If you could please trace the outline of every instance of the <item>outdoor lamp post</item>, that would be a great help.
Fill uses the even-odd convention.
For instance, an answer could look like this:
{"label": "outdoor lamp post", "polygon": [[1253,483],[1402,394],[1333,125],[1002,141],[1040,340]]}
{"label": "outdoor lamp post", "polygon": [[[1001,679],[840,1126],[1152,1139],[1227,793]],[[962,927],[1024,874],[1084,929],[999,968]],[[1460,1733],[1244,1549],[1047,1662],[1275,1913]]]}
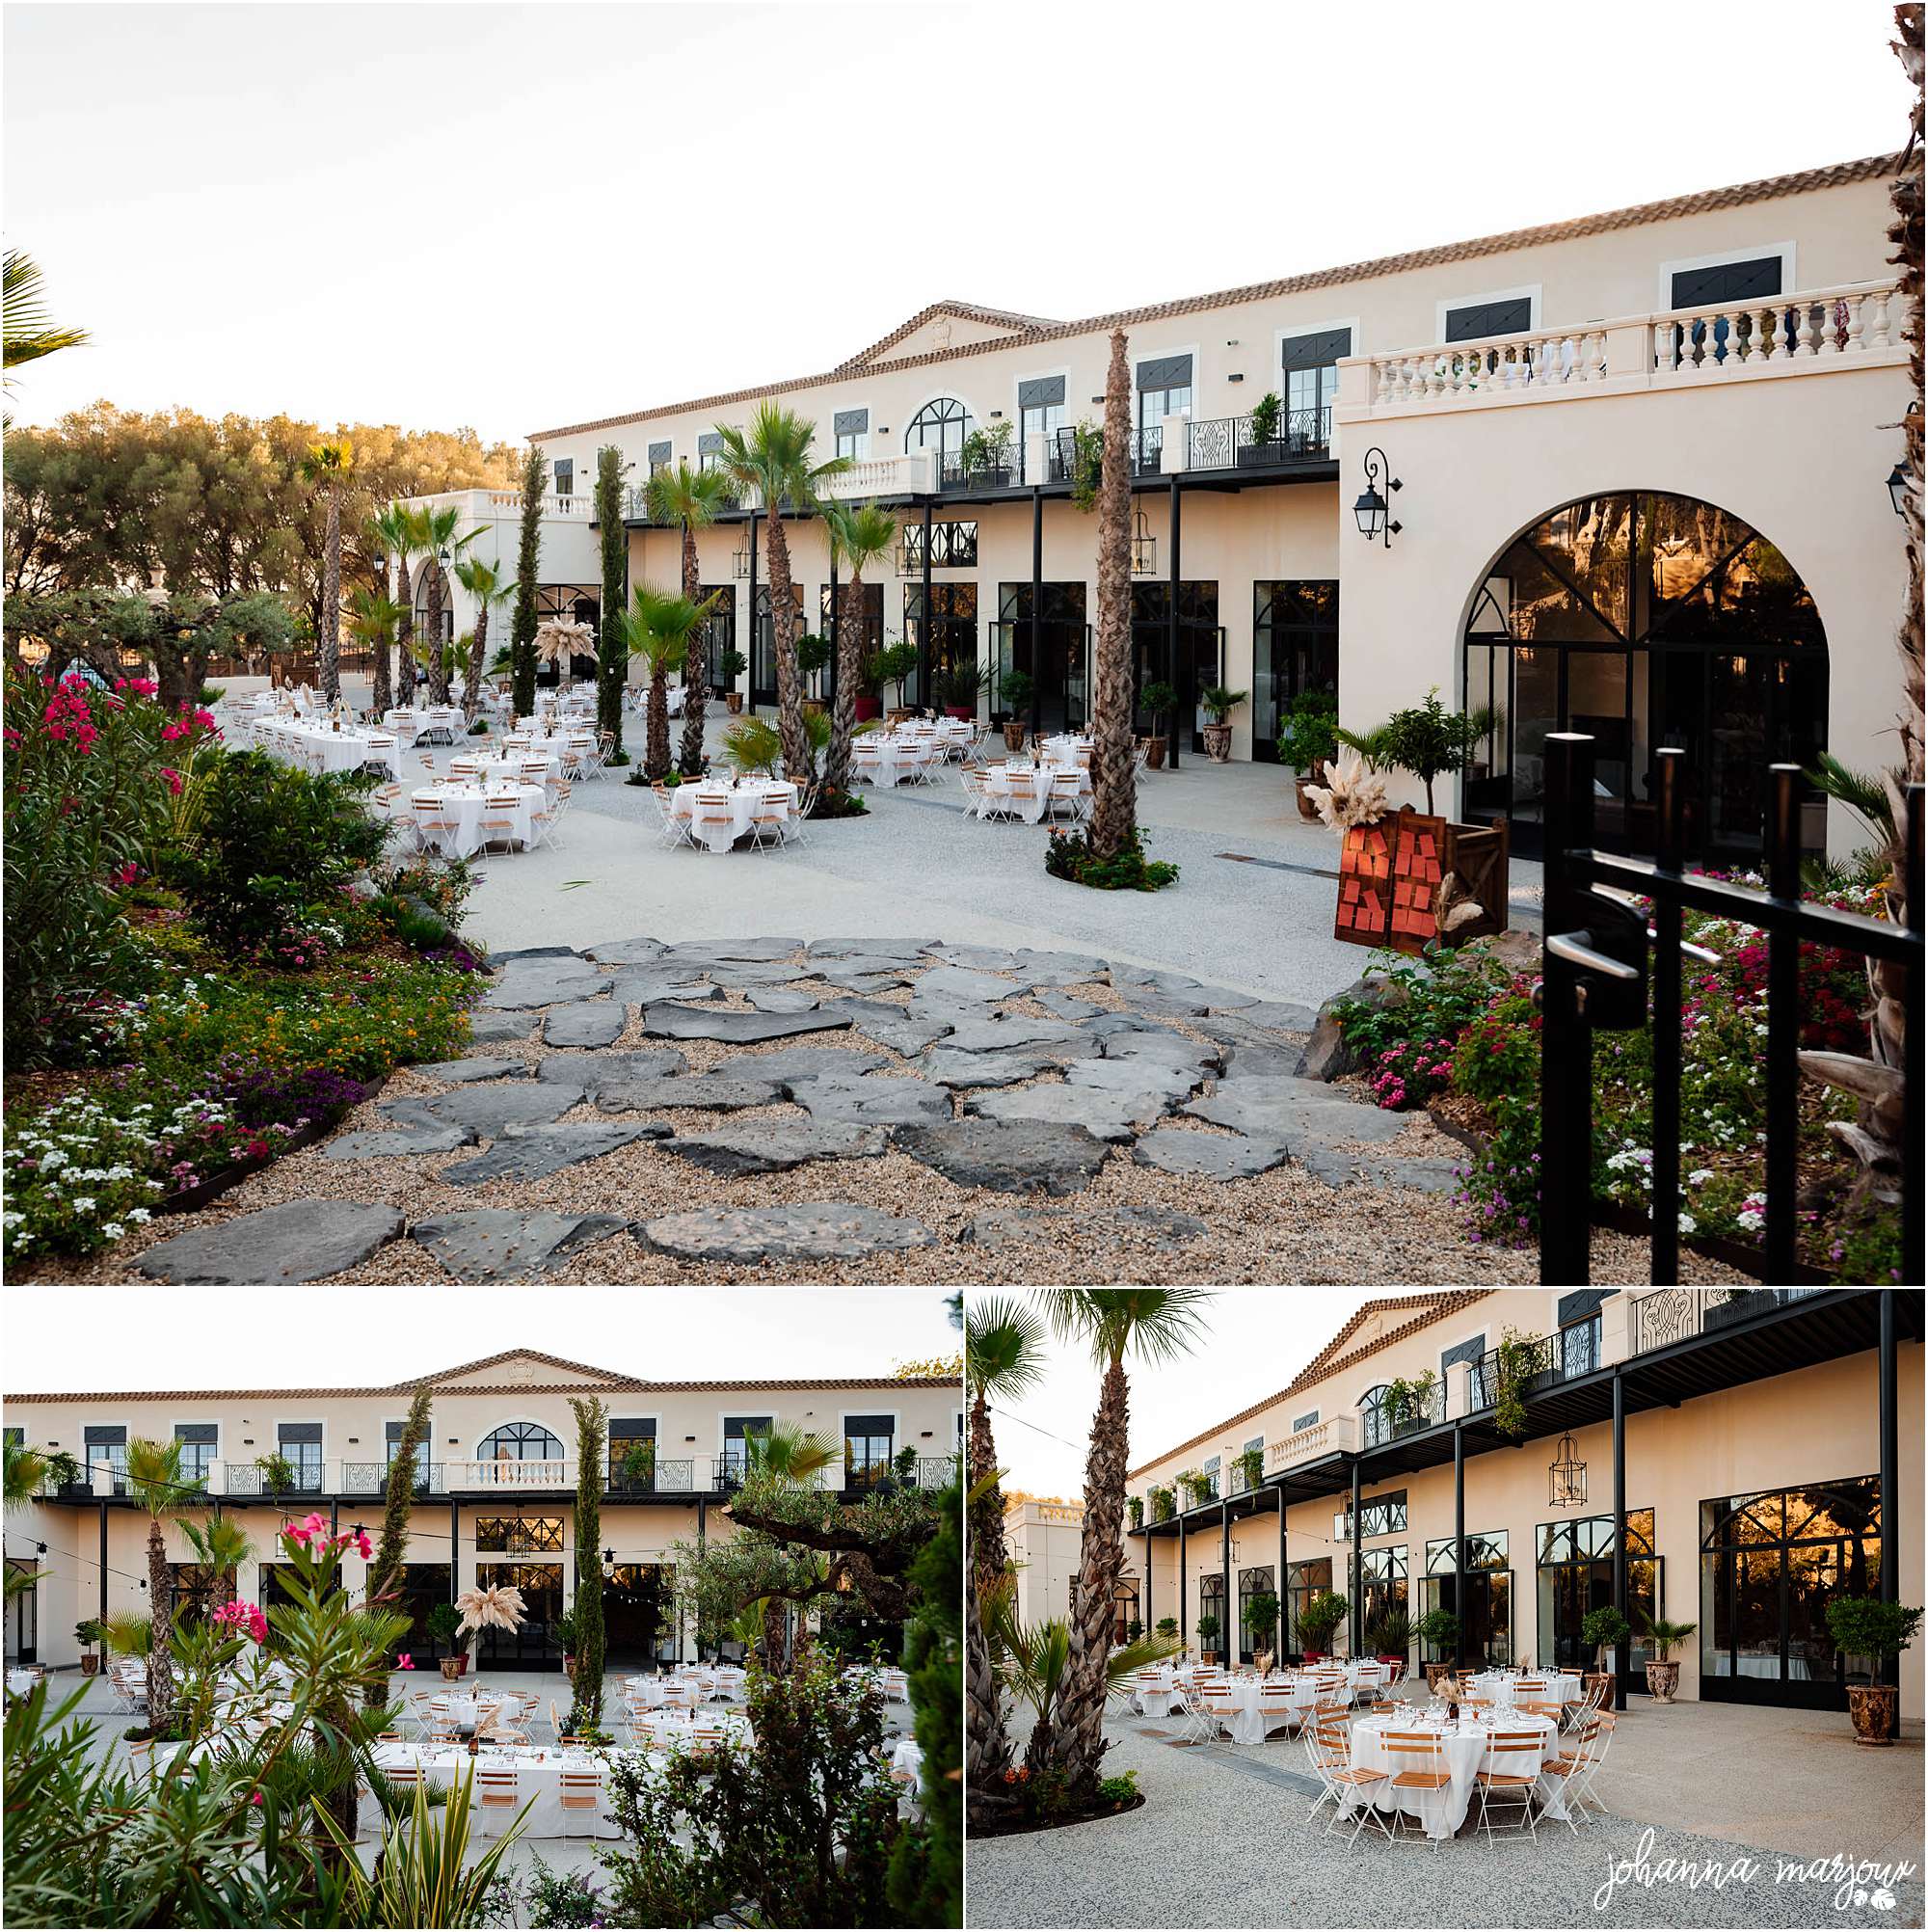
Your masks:
{"label": "outdoor lamp post", "polygon": [[1894,513],[1898,516],[1905,516],[1905,507],[1907,493],[1907,481],[1902,464],[1897,461],[1887,479],[1887,486]]}
{"label": "outdoor lamp post", "polygon": [[1389,519],[1389,498],[1379,488],[1380,479],[1385,478],[1387,492],[1397,492],[1403,487],[1400,479],[1390,476],[1389,465],[1382,449],[1375,446],[1365,454],[1364,467],[1367,487],[1355,501],[1354,510],[1359,530],[1369,541],[1381,541],[1389,549],[1392,536],[1400,532],[1403,526],[1398,521]]}

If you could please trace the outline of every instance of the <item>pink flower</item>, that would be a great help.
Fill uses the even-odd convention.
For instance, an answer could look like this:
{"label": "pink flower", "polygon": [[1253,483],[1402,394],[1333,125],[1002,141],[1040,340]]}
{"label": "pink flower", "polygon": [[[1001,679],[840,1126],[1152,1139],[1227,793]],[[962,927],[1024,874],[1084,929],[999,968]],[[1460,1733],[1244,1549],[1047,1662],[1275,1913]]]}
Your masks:
{"label": "pink flower", "polygon": [[161,767],[159,775],[174,795],[179,795],[183,789],[183,782],[178,771],[168,767]]}
{"label": "pink flower", "polygon": [[357,1552],[361,1559],[367,1561],[372,1558],[372,1543],[364,1529],[357,1534]]}
{"label": "pink flower", "polygon": [[114,874],[115,882],[123,887],[131,885],[138,879],[140,872],[138,865],[128,861]]}
{"label": "pink flower", "polygon": [[253,1806],[263,1806],[264,1800],[262,1792],[257,1788],[252,1794],[249,1803]]}
{"label": "pink flower", "polygon": [[412,1653],[406,1652],[397,1653],[396,1666],[398,1670],[407,1671],[413,1670],[413,1664]]}

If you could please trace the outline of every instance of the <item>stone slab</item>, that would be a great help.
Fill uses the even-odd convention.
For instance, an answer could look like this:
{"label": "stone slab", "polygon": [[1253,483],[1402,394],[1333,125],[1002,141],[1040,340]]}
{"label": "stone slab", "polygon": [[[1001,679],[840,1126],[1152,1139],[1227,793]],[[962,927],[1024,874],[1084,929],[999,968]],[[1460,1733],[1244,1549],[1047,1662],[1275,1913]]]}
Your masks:
{"label": "stone slab", "polygon": [[623,1032],[628,1020],[625,1006],[612,1001],[580,1002],[547,1013],[544,1020],[543,1042],[549,1047],[600,1049],[610,1046]]}
{"label": "stone slab", "polygon": [[1147,1102],[1156,1100],[1155,1112],[1161,1114],[1190,1096],[1202,1083],[1202,1074],[1193,1066],[1142,1060],[1082,1060],[1068,1062],[1064,1070],[1067,1083],[1092,1090],[1124,1097],[1138,1096]]}
{"label": "stone slab", "polygon": [[894,963],[921,963],[925,953],[944,942],[916,940],[886,940],[869,936],[858,938],[827,938],[811,941],[807,949],[807,956],[813,960],[844,960],[866,957],[887,957]]}
{"label": "stone slab", "polygon": [[717,985],[731,990],[747,991],[752,988],[781,985],[815,976],[812,968],[784,961],[772,962],[746,962],[719,961],[709,964],[703,969],[709,979]]}
{"label": "stone slab", "polygon": [[972,1002],[993,1004],[1021,996],[1026,989],[1022,981],[999,977],[992,973],[952,965],[942,965],[929,970],[917,982],[916,997],[922,1001]]}
{"label": "stone slab", "polygon": [[1300,1153],[1303,1141],[1382,1141],[1396,1138],[1406,1126],[1405,1116],[1346,1099],[1320,1083],[1294,1077],[1257,1077],[1223,1083],[1212,1095],[1190,1103],[1184,1111],[1193,1116],[1244,1132],[1283,1137]]}
{"label": "stone slab", "polygon": [[994,1088],[1031,1079],[1058,1063],[1041,1053],[1016,1051],[985,1053],[953,1052],[943,1044],[932,1049],[920,1063],[920,1069],[929,1081],[953,1088]]}
{"label": "stone slab", "polygon": [[1258,1027],[1292,1033],[1309,1033],[1315,1025],[1318,1015],[1315,1008],[1299,1003],[1287,1002],[1257,1001],[1239,1009],[1237,1020]]}
{"label": "stone slab", "polygon": [[898,1130],[897,1139],[902,1149],[959,1186],[1017,1193],[1041,1192],[1059,1196],[1084,1190],[1098,1175],[1109,1144],[1080,1127],[1034,1121],[1008,1121],[969,1117]]}
{"label": "stone slab", "polygon": [[693,1003],[720,1001],[724,988],[695,975],[694,969],[683,967],[646,967],[620,972],[611,983],[611,999],[619,1006],[644,1006],[666,999]]}
{"label": "stone slab", "polygon": [[1016,970],[1018,953],[1008,950],[978,945],[940,943],[924,949],[930,956],[958,969],[981,973],[1004,973]]}
{"label": "stone slab", "polygon": [[914,1056],[951,1034],[955,1022],[949,1014],[923,1009],[914,1001],[909,1007],[880,1001],[854,999],[824,1003],[822,1009],[840,1012],[856,1031],[905,1057]]}
{"label": "stone slab", "polygon": [[605,1154],[637,1140],[666,1138],[671,1130],[662,1123],[589,1121],[538,1126],[519,1126],[505,1130],[483,1155],[442,1169],[440,1179],[451,1185],[477,1185],[497,1179],[535,1180]]}
{"label": "stone slab", "polygon": [[773,1105],[783,1098],[783,1088],[777,1082],[718,1073],[629,1081],[614,1081],[599,1084],[594,1094],[596,1106],[606,1112],[623,1112],[677,1109],[732,1110]]}
{"label": "stone slab", "polygon": [[1054,1016],[1064,1021],[1079,1021],[1096,1017],[1107,1009],[1092,1003],[1057,990],[1048,990],[1036,994],[1037,1001]]}
{"label": "stone slab", "polygon": [[1014,1016],[997,1019],[981,1019],[958,1024],[945,1043],[948,1049],[962,1053],[1003,1052],[1027,1047],[1081,1044],[1084,1036],[1074,1027],[1058,1019]]}
{"label": "stone slab", "polygon": [[790,987],[751,988],[746,995],[749,1006],[757,1011],[778,1013],[800,1013],[817,1009],[820,1003],[819,996]]}
{"label": "stone slab", "polygon": [[595,963],[569,953],[554,956],[527,959],[512,964],[487,992],[485,1005],[498,1010],[527,1010],[542,1006],[602,996],[609,983],[602,978]]}
{"label": "stone slab", "polygon": [[533,1022],[525,1015],[478,1011],[470,1014],[469,1035],[471,1045],[497,1044],[527,1040],[530,1036]]}
{"label": "stone slab", "polygon": [[526,1066],[523,1060],[481,1056],[469,1056],[456,1060],[417,1064],[412,1071],[450,1085],[456,1085],[498,1079],[510,1074],[526,1074]]}
{"label": "stone slab", "polygon": [[870,1125],[901,1126],[951,1118],[951,1109],[948,1089],[925,1080],[874,1075],[855,1076],[832,1073],[790,1086],[791,1096],[809,1111],[814,1119]]}
{"label": "stone slab", "polygon": [[638,1240],[659,1252],[693,1261],[743,1265],[863,1259],[874,1253],[933,1246],[938,1237],[920,1223],[850,1202],[814,1202],[780,1207],[737,1208],[712,1207],[665,1216],[634,1225]]}
{"label": "stone slab", "polygon": [[1240,1045],[1227,1050],[1221,1079],[1229,1081],[1298,1076],[1303,1057],[1302,1051],[1289,1047],[1256,1046]]}
{"label": "stone slab", "polygon": [[494,962],[498,966],[523,960],[554,958],[574,955],[576,950],[565,945],[549,945],[497,951],[491,955]]}
{"label": "stone slab", "polygon": [[256,1286],[312,1282],[353,1268],[404,1232],[403,1216],[388,1204],[329,1200],[296,1200],[246,1214],[160,1242],[139,1256],[135,1265],[144,1275],[182,1285]]}
{"label": "stone slab", "polygon": [[1049,988],[1104,981],[1108,963],[1098,956],[1068,952],[1022,949],[1015,953],[1015,972],[1034,987]]}
{"label": "stone slab", "polygon": [[977,1213],[962,1232],[961,1239],[994,1249],[1041,1242],[1063,1244],[1080,1252],[1095,1245],[1145,1244],[1161,1251],[1173,1251],[1207,1235],[1208,1224],[1194,1216],[1149,1206],[1131,1204],[1112,1207],[1090,1208],[991,1206]]}
{"label": "stone slab", "polygon": [[493,1082],[476,1087],[457,1088],[417,1102],[383,1103],[378,1110],[385,1117],[406,1119],[423,1114],[490,1137],[508,1125],[551,1122],[584,1098],[584,1087],[553,1081]]}
{"label": "stone slab", "polygon": [[852,1024],[848,1014],[827,1004],[808,1012],[786,1014],[726,1009],[709,1010],[686,1005],[660,1003],[647,1006],[643,1019],[643,1031],[648,1036],[710,1040],[741,1044],[832,1030]]}
{"label": "stone slab", "polygon": [[1133,1151],[1137,1163],[1172,1174],[1224,1182],[1254,1177],[1285,1163],[1289,1151],[1285,1140],[1272,1137],[1208,1134],[1166,1125],[1139,1139]]}
{"label": "stone slab", "polygon": [[767,1122],[745,1128],[697,1136],[681,1135],[663,1143],[664,1150],[726,1177],[787,1171],[813,1160],[873,1158],[885,1153],[889,1138],[880,1128],[814,1120]]}
{"label": "stone slab", "polygon": [[636,1082],[682,1074],[688,1064],[682,1052],[674,1048],[662,1047],[550,1055],[538,1062],[538,1081],[578,1087],[594,1097],[605,1084]]}
{"label": "stone slab", "polygon": [[1222,1051],[1214,1043],[1195,1041],[1177,1034],[1136,1031],[1112,1031],[1102,1037],[1102,1057],[1107,1060],[1137,1062],[1171,1068],[1189,1068],[1201,1073],[1219,1065]]}
{"label": "stone slab", "polygon": [[776,1048],[766,1053],[737,1055],[720,1061],[712,1075],[755,1081],[773,1081],[787,1093],[792,1093],[796,1086],[832,1073],[854,1077],[888,1064],[884,1057],[860,1048],[819,1047]]}
{"label": "stone slab", "polygon": [[763,937],[746,939],[688,941],[672,944],[665,949],[665,956],[683,961],[706,962],[774,962],[787,960],[803,950],[804,942],[800,937]]}
{"label": "stone slab", "polygon": [[966,1101],[967,1115],[1001,1121],[1049,1122],[1079,1127],[1098,1139],[1112,1142],[1133,1140],[1138,1118],[1165,1111],[1156,1100],[1141,1104],[1138,1096],[1113,1093],[1054,1082],[1035,1084],[994,1092],[972,1094]]}
{"label": "stone slab", "polygon": [[604,965],[636,965],[647,964],[660,958],[667,950],[665,943],[656,939],[646,936],[600,943],[582,950],[585,956]]}
{"label": "stone slab", "polygon": [[577,1248],[627,1228],[623,1217],[492,1208],[456,1212],[414,1223],[410,1237],[429,1250],[462,1283],[512,1280],[542,1275]]}
{"label": "stone slab", "polygon": [[451,1152],[474,1142],[476,1136],[469,1128],[457,1124],[423,1120],[400,1122],[393,1131],[359,1131],[341,1135],[324,1143],[323,1158],[335,1161],[386,1158]]}

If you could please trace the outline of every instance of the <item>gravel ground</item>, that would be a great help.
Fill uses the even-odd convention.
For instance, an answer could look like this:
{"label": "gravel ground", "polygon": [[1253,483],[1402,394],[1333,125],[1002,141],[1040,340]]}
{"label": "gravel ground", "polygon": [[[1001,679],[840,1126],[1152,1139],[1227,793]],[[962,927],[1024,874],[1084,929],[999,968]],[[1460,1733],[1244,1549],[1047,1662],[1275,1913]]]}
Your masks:
{"label": "gravel ground", "polygon": [[[1918,1865],[1883,1905],[1864,1877],[1861,1903],[1836,1904],[1837,1879],[1779,1882],[1776,1852],[1719,1838],[1616,1817],[1591,1820],[1576,1836],[1556,1820],[1540,1827],[1538,1844],[1504,1839],[1490,1846],[1471,1832],[1445,1843],[1387,1843],[1369,1829],[1354,1845],[1323,1836],[1330,1807],[1307,1822],[1318,1788],[1302,1771],[1297,1747],[1276,1741],[1260,1751],[1218,1745],[1178,1749],[1152,1733],[1165,1728],[1142,1720],[1108,1721],[1107,1774],[1137,1770],[1147,1805],[1118,1816],[1046,1834],[971,1841],[966,1865],[970,1926],[1237,1926],[1315,1927],[1639,1925],[1711,1926],[1921,1925],[1924,1900]],[[1693,1890],[1657,1869],[1670,1858],[1730,1874],[1744,1859],[1754,1869]],[[1803,1858],[1824,1859],[1835,1848],[1818,1839]],[[1601,1773],[1601,1797],[1613,1804],[1607,1772]],[[1643,1885],[1636,1862],[1642,1859],[1653,1880]]]}
{"label": "gravel ground", "polygon": [[[159,1220],[141,1234],[80,1261],[43,1261],[17,1278],[84,1284],[145,1281],[133,1263],[154,1242],[289,1200],[323,1198],[388,1203],[413,1222],[468,1209],[500,1207],[621,1215],[633,1221],[708,1204],[746,1207],[845,1199],[921,1221],[940,1238],[935,1246],[813,1268],[812,1279],[829,1282],[1435,1283],[1444,1278],[1483,1286],[1535,1281],[1535,1253],[1469,1246],[1451,1198],[1356,1182],[1336,1192],[1293,1164],[1249,1180],[1221,1183],[1169,1174],[1136,1164],[1128,1148],[1112,1149],[1091,1187],[1059,1202],[959,1186],[896,1149],[878,1158],[810,1162],[791,1170],[726,1180],[645,1140],[535,1181],[504,1179],[467,1187],[443,1182],[440,1173],[479,1151],[335,1162],[318,1144],[272,1164],[202,1212]],[[628,1230],[574,1250],[548,1278],[591,1284],[766,1283],[790,1277],[789,1265],[685,1262],[646,1248]],[[457,1279],[425,1248],[402,1238],[330,1281],[342,1285],[454,1283]],[[705,1109],[615,1116],[667,1121],[680,1135],[809,1118],[802,1107],[787,1103],[720,1114]],[[1059,1209],[1040,1239],[992,1245],[964,1238],[975,1217],[1042,1207]],[[1206,1222],[1206,1234],[1169,1248],[1108,1210],[1150,1208],[1185,1213]],[[1595,1238],[1594,1279],[1644,1280],[1645,1248],[1604,1231]],[[749,1048],[707,1041],[677,1041],[695,1075],[726,1060],[797,1045],[780,1039]],[[1418,1156],[1458,1150],[1419,1114],[1397,1140],[1371,1151]],[[805,1042],[870,1049],[885,1058],[885,1076],[915,1072],[912,1062],[849,1029]],[[380,1102],[447,1090],[417,1069],[402,1068],[387,1084]],[[489,1044],[479,1052],[534,1064],[556,1052],[530,1041]],[[1115,1010],[1126,1002],[1100,981],[1070,988],[1074,996]],[[337,1133],[388,1127],[372,1101],[354,1111]],[[561,1116],[565,1122],[611,1117],[583,1103]],[[647,1045],[637,1016],[615,1047]],[[1004,1003],[1013,1012],[1046,1012],[1031,999]],[[744,1009],[748,997],[732,991],[718,1005]],[[1185,1131],[1222,1133],[1201,1122],[1172,1120]],[[905,1005],[907,988],[875,996]]]}

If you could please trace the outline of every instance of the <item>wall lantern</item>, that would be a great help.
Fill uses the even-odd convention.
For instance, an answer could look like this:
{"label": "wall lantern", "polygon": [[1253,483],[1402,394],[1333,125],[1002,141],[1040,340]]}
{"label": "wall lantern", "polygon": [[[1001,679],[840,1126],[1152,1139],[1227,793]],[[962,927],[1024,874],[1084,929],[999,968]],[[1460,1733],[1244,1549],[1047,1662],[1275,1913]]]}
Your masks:
{"label": "wall lantern", "polygon": [[1135,577],[1151,576],[1156,570],[1155,540],[1150,532],[1145,513],[1140,510],[1136,513],[1135,531],[1132,543],[1132,573]]}
{"label": "wall lantern", "polygon": [[1894,513],[1898,516],[1904,516],[1908,486],[1902,463],[1896,462],[1887,480],[1887,486]]}
{"label": "wall lantern", "polygon": [[1389,497],[1378,488],[1381,477],[1386,478],[1386,492],[1397,492],[1403,487],[1400,479],[1389,476],[1389,466],[1382,450],[1376,445],[1365,454],[1364,465],[1367,487],[1353,505],[1359,531],[1370,541],[1382,540],[1386,548],[1390,548],[1391,537],[1401,531],[1402,525],[1397,520],[1389,520]]}
{"label": "wall lantern", "polygon": [[1549,1467],[1549,1507],[1570,1508],[1584,1505],[1587,1499],[1587,1464],[1578,1459],[1575,1441],[1569,1431],[1562,1436],[1553,1462]]}
{"label": "wall lantern", "polygon": [[737,579],[747,579],[750,574],[751,554],[747,544],[735,551],[733,556],[734,574]]}

